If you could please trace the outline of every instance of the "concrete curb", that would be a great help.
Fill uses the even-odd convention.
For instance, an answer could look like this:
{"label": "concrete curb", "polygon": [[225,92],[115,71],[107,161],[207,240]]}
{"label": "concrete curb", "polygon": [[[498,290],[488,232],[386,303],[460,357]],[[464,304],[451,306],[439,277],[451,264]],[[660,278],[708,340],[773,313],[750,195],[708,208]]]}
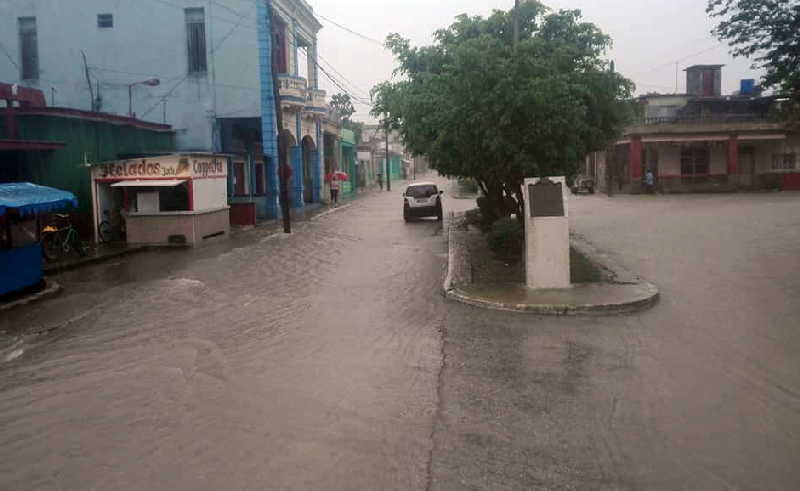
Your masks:
{"label": "concrete curb", "polygon": [[152,248],[140,245],[139,247],[128,247],[111,252],[106,254],[84,258],[63,264],[44,265],[43,272],[45,276],[51,275],[71,270],[113,259],[132,254],[142,252]]}
{"label": "concrete curb", "polygon": [[534,314],[538,315],[559,316],[581,315],[590,316],[605,316],[634,313],[647,309],[657,302],[659,295],[658,288],[649,283],[644,286],[647,290],[646,295],[625,302],[615,303],[580,304],[540,304],[508,303],[500,302],[479,296],[467,293],[457,288],[452,288],[445,294],[447,298],[469,305],[493,310]]}
{"label": "concrete curb", "polygon": [[[576,234],[570,238],[572,245],[607,272],[609,288],[625,289],[626,298],[620,301],[600,303],[524,303],[504,302],[466,291],[457,286],[456,278],[467,278],[471,282],[471,272],[459,271],[471,267],[467,258],[463,257],[466,252],[455,246],[453,238],[456,231],[451,223],[448,232],[448,264],[443,286],[443,292],[446,298],[472,306],[494,310],[553,316],[582,315],[593,316],[614,315],[632,313],[647,309],[658,301],[660,294],[659,289],[653,284],[645,281],[614,262],[606,255],[602,254],[583,237]],[[598,284],[588,284],[593,286],[576,286],[576,288],[596,288]],[[451,220],[455,218],[451,213]]]}
{"label": "concrete curb", "polygon": [[5,312],[17,307],[29,304],[54,295],[60,292],[62,289],[61,285],[54,281],[48,281],[46,286],[43,290],[4,304],[0,304],[0,312]]}

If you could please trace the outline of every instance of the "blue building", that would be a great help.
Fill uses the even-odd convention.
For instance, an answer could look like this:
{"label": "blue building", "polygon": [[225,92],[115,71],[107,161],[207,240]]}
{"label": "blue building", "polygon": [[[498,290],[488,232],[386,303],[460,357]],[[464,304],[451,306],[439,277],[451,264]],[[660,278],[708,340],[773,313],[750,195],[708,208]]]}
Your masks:
{"label": "blue building", "polygon": [[[0,57],[0,81],[40,89],[48,96],[50,105],[133,116],[143,120],[169,124],[176,130],[176,149],[181,152],[217,152],[229,155],[229,193],[233,223],[278,216],[278,136],[285,147],[288,162],[293,168],[289,205],[296,209],[321,200],[323,181],[322,119],[326,111],[325,92],[318,89],[317,34],[322,26],[305,0],[189,0],[118,2],[83,0],[77,5],[59,0],[5,0],[0,25],[0,44],[17,57]],[[272,80],[277,79],[283,127],[278,129]]]}

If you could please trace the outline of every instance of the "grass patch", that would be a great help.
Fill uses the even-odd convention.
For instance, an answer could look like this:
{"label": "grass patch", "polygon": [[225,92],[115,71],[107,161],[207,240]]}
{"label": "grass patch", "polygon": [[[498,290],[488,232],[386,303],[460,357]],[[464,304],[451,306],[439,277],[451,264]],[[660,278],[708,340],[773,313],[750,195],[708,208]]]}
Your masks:
{"label": "grass patch", "polygon": [[602,271],[584,255],[579,252],[574,248],[570,247],[570,261],[571,283],[583,283],[600,282],[604,280],[604,276]]}

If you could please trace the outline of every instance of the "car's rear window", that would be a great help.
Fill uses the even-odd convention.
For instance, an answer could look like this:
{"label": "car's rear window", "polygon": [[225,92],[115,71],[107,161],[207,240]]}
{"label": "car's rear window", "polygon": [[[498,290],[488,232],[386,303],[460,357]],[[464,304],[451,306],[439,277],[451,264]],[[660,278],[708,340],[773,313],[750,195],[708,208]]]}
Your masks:
{"label": "car's rear window", "polygon": [[425,198],[430,197],[437,194],[437,188],[432,185],[422,185],[420,186],[415,186],[407,188],[406,195],[410,197],[419,198]]}

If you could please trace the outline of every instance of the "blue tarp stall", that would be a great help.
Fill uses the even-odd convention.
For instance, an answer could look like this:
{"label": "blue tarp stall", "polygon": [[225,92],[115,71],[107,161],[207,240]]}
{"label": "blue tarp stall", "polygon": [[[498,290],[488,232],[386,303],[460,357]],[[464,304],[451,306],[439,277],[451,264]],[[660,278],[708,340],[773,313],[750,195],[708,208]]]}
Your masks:
{"label": "blue tarp stall", "polygon": [[0,244],[0,296],[39,284],[43,277],[41,245],[38,239],[38,230],[34,230],[35,241],[20,240],[14,236],[20,224],[35,218],[38,214],[59,211],[71,207],[77,207],[77,200],[73,193],[29,183],[0,183],[0,226],[3,227],[2,240]]}

